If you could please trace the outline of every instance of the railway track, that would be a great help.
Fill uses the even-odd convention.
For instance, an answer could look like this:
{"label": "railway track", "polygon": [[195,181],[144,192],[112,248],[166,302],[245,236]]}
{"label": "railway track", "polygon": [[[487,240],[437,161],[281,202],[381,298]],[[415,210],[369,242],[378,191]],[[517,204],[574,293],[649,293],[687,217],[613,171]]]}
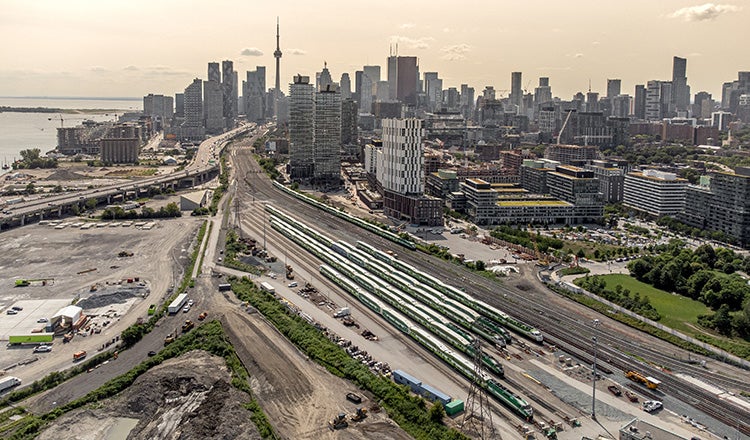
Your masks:
{"label": "railway track", "polygon": [[[527,290],[514,289],[502,284],[485,279],[453,264],[415,252],[410,252],[387,240],[365,231],[344,221],[324,213],[274,188],[264,176],[258,176],[253,183],[254,196],[274,200],[276,204],[294,212],[330,235],[348,237],[350,242],[362,240],[382,249],[397,252],[402,260],[422,270],[429,271],[442,280],[455,285],[456,280],[466,280],[467,292],[536,327],[550,336],[559,347],[587,361],[592,360],[592,345],[581,341],[589,341],[594,334],[589,322],[572,319],[556,310],[542,305],[544,296],[535,287]],[[696,386],[632,358],[637,356],[649,360],[675,372],[685,373],[720,387],[739,390],[749,390],[747,382],[676,360],[660,351],[630,342],[626,336],[610,335],[598,331],[599,348],[606,363],[624,371],[631,369],[653,375],[663,381],[664,388],[697,409],[746,435],[750,435],[750,425],[744,422],[748,417],[746,411]],[[532,313],[524,306],[532,298],[540,300],[534,306],[537,313]]]}

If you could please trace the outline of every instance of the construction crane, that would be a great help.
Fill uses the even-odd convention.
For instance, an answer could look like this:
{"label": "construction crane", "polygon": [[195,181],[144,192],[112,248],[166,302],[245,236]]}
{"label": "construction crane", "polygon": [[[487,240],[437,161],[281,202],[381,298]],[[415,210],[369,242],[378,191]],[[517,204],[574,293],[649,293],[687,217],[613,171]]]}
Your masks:
{"label": "construction crane", "polygon": [[568,123],[571,116],[571,115],[575,110],[570,109],[566,111],[568,112],[568,113],[566,118],[558,134],[557,139],[557,144],[560,145],[561,143],[561,138],[562,134]]}
{"label": "construction crane", "polygon": [[[62,114],[58,114],[58,118],[59,118],[61,124],[60,128],[64,128],[64,123],[65,119],[62,116]],[[86,118],[68,118],[68,120],[77,120],[84,119]],[[51,121],[56,118],[50,117],[49,116],[48,120]]]}

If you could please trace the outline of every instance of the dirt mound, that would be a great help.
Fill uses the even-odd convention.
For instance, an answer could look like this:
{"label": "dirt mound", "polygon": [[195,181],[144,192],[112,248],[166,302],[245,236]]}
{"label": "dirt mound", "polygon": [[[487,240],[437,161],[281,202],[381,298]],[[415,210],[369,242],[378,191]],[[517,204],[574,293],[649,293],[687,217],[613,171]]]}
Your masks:
{"label": "dirt mound", "polygon": [[115,432],[127,434],[127,428],[122,428],[122,421],[130,421],[135,425],[126,437],[133,440],[144,439],[230,439],[253,440],[261,438],[255,426],[250,420],[251,413],[242,407],[251,397],[229,385],[231,378],[223,359],[201,351],[192,351],[178,358],[167,361],[139,377],[130,387],[109,401],[103,402],[94,409],[82,409],[68,413],[43,432],[38,438],[48,440],[63,438],[93,439],[107,437]]}
{"label": "dirt mound", "polygon": [[54,172],[44,180],[53,181],[79,180],[88,178],[86,176],[63,169],[59,169]]}
{"label": "dirt mound", "polygon": [[86,293],[84,299],[80,300],[76,305],[84,309],[93,309],[114,304],[121,304],[126,302],[130,299],[136,297],[144,297],[151,291],[145,286],[119,286],[117,287],[111,287],[104,289],[100,289],[94,292]]}

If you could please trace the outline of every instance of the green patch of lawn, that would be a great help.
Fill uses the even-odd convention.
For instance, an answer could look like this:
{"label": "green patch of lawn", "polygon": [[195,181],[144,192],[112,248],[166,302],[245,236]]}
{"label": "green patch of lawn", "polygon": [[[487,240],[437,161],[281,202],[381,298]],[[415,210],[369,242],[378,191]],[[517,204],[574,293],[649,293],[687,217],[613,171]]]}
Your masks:
{"label": "green patch of lawn", "polygon": [[612,274],[610,275],[601,275],[607,284],[607,289],[612,290],[619,284],[624,289],[630,290],[631,296],[637,291],[641,297],[648,296],[653,307],[661,314],[662,318],[659,322],[664,325],[690,335],[703,334],[693,326],[697,324],[698,315],[713,313],[710,309],[702,303],[680,295],[670,293],[653,287],[647,284],[643,283],[628,275],[620,274]]}

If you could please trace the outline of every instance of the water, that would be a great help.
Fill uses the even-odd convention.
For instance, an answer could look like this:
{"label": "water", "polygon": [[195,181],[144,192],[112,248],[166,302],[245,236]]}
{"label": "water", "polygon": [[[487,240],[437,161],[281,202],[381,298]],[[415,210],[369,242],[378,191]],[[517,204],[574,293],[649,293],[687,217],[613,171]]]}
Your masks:
{"label": "water", "polygon": [[142,110],[142,100],[129,98],[113,99],[69,98],[18,98],[0,97],[0,106],[21,107],[39,107],[69,109],[96,109],[117,110],[110,113],[65,113],[61,114],[53,113],[26,113],[0,112],[0,164],[10,163],[14,158],[20,158],[20,151],[32,148],[39,148],[43,154],[55,148],[57,144],[56,128],[60,127],[62,116],[64,127],[71,127],[81,124],[85,118],[100,122],[114,120],[118,114]]}

